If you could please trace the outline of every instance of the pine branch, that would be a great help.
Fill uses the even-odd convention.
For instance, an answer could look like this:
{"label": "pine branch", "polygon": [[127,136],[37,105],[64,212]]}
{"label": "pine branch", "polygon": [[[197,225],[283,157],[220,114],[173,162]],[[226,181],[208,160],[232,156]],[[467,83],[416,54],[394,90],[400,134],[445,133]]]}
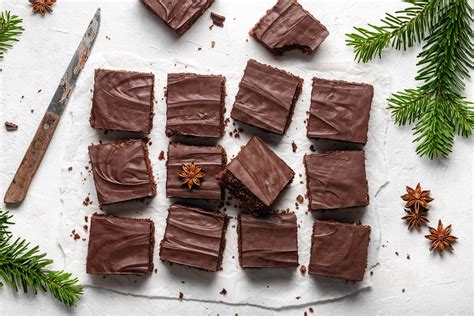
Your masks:
{"label": "pine branch", "polygon": [[12,45],[10,42],[18,41],[17,37],[23,33],[22,19],[15,15],[11,15],[9,11],[5,11],[0,13],[0,59],[2,59],[4,54],[8,49],[12,47]]}
{"label": "pine branch", "polygon": [[51,293],[59,301],[69,307],[75,306],[80,299],[83,293],[83,287],[78,284],[78,278],[73,278],[71,274],[63,271],[55,271],[47,268],[54,262],[46,257],[46,253],[40,253],[38,246],[30,247],[30,243],[25,240],[18,238],[13,241],[12,236],[7,231],[7,226],[12,223],[8,220],[12,217],[6,212],[0,212],[0,227],[3,227],[0,233],[0,276],[6,285],[10,286],[15,291],[23,290],[26,293],[32,291],[36,294],[38,290]]}

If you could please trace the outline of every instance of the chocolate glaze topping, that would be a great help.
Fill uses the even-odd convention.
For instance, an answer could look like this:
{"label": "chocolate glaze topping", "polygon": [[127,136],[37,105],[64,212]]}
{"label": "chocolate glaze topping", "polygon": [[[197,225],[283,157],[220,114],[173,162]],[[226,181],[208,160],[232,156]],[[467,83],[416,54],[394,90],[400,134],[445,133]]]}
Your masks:
{"label": "chocolate glaze topping", "polygon": [[230,116],[235,120],[251,125],[282,135],[286,130],[290,122],[294,107],[301,90],[303,79],[293,75],[285,71],[260,63],[254,60],[249,60],[243,77],[239,85],[239,90]]}
{"label": "chocolate glaze topping", "polygon": [[100,274],[105,275],[109,274],[120,275],[143,275],[151,273],[153,269],[154,231],[154,223],[148,219],[135,219],[101,215],[93,215],[91,219],[90,233],[88,250],[86,272],[90,274]]}
{"label": "chocolate glaze topping", "polygon": [[[175,143],[171,143],[168,148],[166,195],[169,198],[184,198],[205,199],[220,200],[223,194],[219,181],[216,179],[216,175],[223,170],[226,164],[226,154],[224,149],[220,146],[192,146]],[[200,179],[200,186],[195,186],[190,190],[182,183],[182,179],[178,175],[182,170],[183,165],[191,164],[192,162],[201,167],[205,177]]]}
{"label": "chocolate glaze topping", "polygon": [[337,80],[329,80],[317,78],[313,78],[313,86],[310,111],[307,128],[307,136],[310,138],[318,138],[349,141],[364,144],[367,142],[367,138],[369,114],[373,95],[373,86],[362,83],[353,83]]}
{"label": "chocolate glaze topping", "polygon": [[371,226],[350,224],[328,221],[323,221],[317,220],[313,227],[311,254],[309,269],[309,274],[359,281],[363,280],[364,274],[367,265],[368,247],[370,237]]}
{"label": "chocolate glaze topping", "polygon": [[218,75],[201,75],[186,73],[172,73],[168,74],[167,99],[167,113],[166,132],[167,136],[183,135],[205,137],[222,137],[224,128],[225,77]]}
{"label": "chocolate glaze topping", "polygon": [[227,222],[227,218],[224,213],[214,212],[209,212],[202,209],[175,204],[169,208],[165,233],[160,245],[160,256],[161,260],[189,266],[209,271],[216,271],[220,269],[225,242],[225,233]]}
{"label": "chocolate glaze topping", "polygon": [[92,110],[90,122],[93,128],[149,133],[152,127],[153,109],[153,99],[154,75],[150,73],[145,73],[96,69],[95,74],[95,79]]}
{"label": "chocolate glaze topping", "polygon": [[239,257],[240,265],[244,268],[277,268],[298,267],[297,223],[296,216],[294,213],[273,214],[263,217],[255,217],[254,215],[241,213],[238,217],[239,247]]}
{"label": "chocolate glaze topping", "polygon": [[312,54],[329,34],[325,26],[323,25],[308,12],[295,0],[279,0],[274,7],[269,10],[254,27],[249,34],[262,43],[276,55],[280,55],[284,52],[293,49],[300,49],[306,54]]}
{"label": "chocolate glaze topping", "polygon": [[145,142],[141,140],[129,140],[113,144],[107,144],[93,145],[89,146],[89,153],[91,161],[93,174],[99,203],[103,205],[131,200],[141,198],[154,196],[156,193],[156,188],[150,163],[148,159],[148,153]]}
{"label": "chocolate glaze topping", "polygon": [[364,151],[337,151],[324,154],[315,154],[305,155],[304,162],[306,169],[309,207],[311,211],[356,207],[357,206],[365,206],[369,204],[368,190],[368,186],[366,178],[364,155]]}

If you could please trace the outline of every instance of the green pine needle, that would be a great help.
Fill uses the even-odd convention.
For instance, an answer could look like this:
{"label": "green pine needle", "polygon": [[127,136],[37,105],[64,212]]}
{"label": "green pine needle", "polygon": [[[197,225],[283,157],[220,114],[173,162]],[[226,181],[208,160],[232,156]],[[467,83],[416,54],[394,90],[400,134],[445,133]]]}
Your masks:
{"label": "green pine needle", "polygon": [[358,33],[348,34],[347,44],[354,47],[356,61],[366,62],[382,54],[383,49],[390,47],[404,50],[416,43],[425,42],[422,51],[418,56],[418,73],[415,79],[423,83],[417,88],[394,93],[388,100],[396,125],[414,124],[415,141],[418,145],[416,151],[420,156],[437,157],[447,157],[452,150],[455,134],[469,138],[474,128],[474,109],[471,102],[467,101],[463,96],[465,88],[464,80],[470,77],[469,71],[474,67],[474,58],[472,22],[472,10],[467,0],[404,0],[412,6],[393,15],[387,14],[380,27],[369,24],[370,30],[355,28]]}
{"label": "green pine needle", "polygon": [[10,222],[11,216],[8,212],[4,212],[0,211],[0,279],[3,279],[4,284],[9,286],[16,292],[20,290],[26,293],[30,291],[36,294],[40,290],[50,293],[59,301],[69,307],[75,306],[80,299],[83,293],[83,287],[78,284],[78,278],[73,278],[71,274],[63,271],[55,271],[47,268],[54,262],[46,257],[46,253],[40,253],[38,246],[30,247],[30,243],[25,240],[18,238],[13,240],[11,234],[7,229],[8,225],[14,224]]}
{"label": "green pine needle", "polygon": [[22,19],[15,15],[11,15],[9,11],[5,11],[0,13],[0,59],[2,59],[4,54],[8,49],[12,47],[11,42],[18,41],[18,36],[22,34],[23,30],[22,23]]}

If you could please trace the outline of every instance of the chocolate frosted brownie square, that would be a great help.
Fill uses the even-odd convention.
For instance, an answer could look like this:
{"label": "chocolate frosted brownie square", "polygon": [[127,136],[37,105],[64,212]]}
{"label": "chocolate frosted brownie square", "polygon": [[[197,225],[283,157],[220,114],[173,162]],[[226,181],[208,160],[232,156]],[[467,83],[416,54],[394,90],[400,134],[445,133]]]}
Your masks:
{"label": "chocolate frosted brownie square", "polygon": [[154,233],[154,223],[149,219],[136,219],[119,217],[102,215],[92,215],[91,222],[86,269],[88,274],[113,275],[145,275],[150,273],[153,269]]}
{"label": "chocolate frosted brownie square", "polygon": [[304,161],[307,179],[307,193],[309,201],[309,210],[314,211],[365,206],[369,204],[368,187],[365,169],[365,160],[363,151],[338,151],[329,153],[305,155]]}
{"label": "chocolate frosted brownie square", "polygon": [[259,21],[250,32],[250,34],[276,55],[280,55],[287,51],[295,49],[299,49],[305,54],[312,54],[326,38],[329,34],[327,29],[295,0],[279,0]]}
{"label": "chocolate frosted brownie square", "polygon": [[262,217],[257,217],[251,214],[238,214],[239,256],[239,261],[242,268],[289,268],[298,266],[297,222],[296,214],[292,213],[286,213],[272,214]]}
{"label": "chocolate frosted brownie square", "polygon": [[223,189],[216,177],[224,168],[227,162],[225,149],[220,146],[194,146],[175,143],[170,143],[168,149],[167,172],[166,195],[169,198],[184,198],[199,199],[220,200],[223,195]]}
{"label": "chocolate frosted brownie square", "polygon": [[294,171],[281,159],[258,137],[253,137],[240,151],[236,157],[228,164],[226,168],[219,177],[234,198],[239,204],[241,208],[247,211],[259,211],[267,209],[271,206],[283,190],[292,182],[294,175]]}
{"label": "chocolate frosted brownie square", "polygon": [[368,251],[368,247],[370,239],[371,226],[342,223],[331,221],[325,221],[317,220],[314,224],[312,238],[311,254],[309,268],[309,274],[338,278],[355,281],[363,281],[365,270],[367,265]]}
{"label": "chocolate frosted brownie square", "polygon": [[373,86],[362,83],[353,83],[337,80],[329,80],[317,78],[313,78],[313,87],[311,100],[310,113],[307,125],[307,136],[310,138],[315,138],[346,141],[363,144],[367,143],[367,138],[369,115],[373,94]]}
{"label": "chocolate frosted brownie square", "polygon": [[185,33],[215,0],[142,0],[143,4],[147,7],[159,17],[163,20],[163,22],[179,36]]}
{"label": "chocolate frosted brownie square", "polygon": [[225,234],[227,223],[227,217],[224,213],[216,212],[209,212],[203,209],[175,204],[169,208],[165,233],[160,245],[160,258],[164,261],[185,265],[204,270],[214,272],[220,270],[225,243]]}
{"label": "chocolate frosted brownie square", "polygon": [[148,197],[156,196],[156,187],[150,162],[148,156],[147,146],[143,140],[128,140],[116,143],[112,143],[89,146],[89,153],[97,195],[100,205],[104,205]]}
{"label": "chocolate frosted brownie square", "polygon": [[217,138],[223,136],[224,126],[225,82],[225,77],[218,75],[202,75],[187,73],[173,73],[168,74],[167,97],[167,110],[166,133],[168,137],[179,135]]}
{"label": "chocolate frosted brownie square", "polygon": [[90,121],[92,128],[135,132],[150,133],[152,126],[153,116],[154,84],[154,75],[150,73],[96,69],[92,105],[92,111]]}
{"label": "chocolate frosted brownie square", "polygon": [[262,129],[276,134],[283,135],[289,126],[295,105],[302,88],[303,79],[293,75],[285,71],[260,63],[254,60],[249,60],[242,79],[239,85],[239,91],[236,97],[231,114],[233,119]]}

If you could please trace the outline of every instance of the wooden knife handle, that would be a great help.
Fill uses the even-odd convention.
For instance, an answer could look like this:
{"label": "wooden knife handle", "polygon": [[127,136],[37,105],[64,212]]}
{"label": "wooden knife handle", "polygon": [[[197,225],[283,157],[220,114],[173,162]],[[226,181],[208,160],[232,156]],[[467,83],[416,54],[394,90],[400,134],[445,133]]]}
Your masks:
{"label": "wooden knife handle", "polygon": [[51,140],[59,121],[59,116],[50,112],[46,112],[26,153],[5,195],[4,199],[4,203],[15,204],[21,203],[24,199],[28,191],[31,182],[42,160]]}

